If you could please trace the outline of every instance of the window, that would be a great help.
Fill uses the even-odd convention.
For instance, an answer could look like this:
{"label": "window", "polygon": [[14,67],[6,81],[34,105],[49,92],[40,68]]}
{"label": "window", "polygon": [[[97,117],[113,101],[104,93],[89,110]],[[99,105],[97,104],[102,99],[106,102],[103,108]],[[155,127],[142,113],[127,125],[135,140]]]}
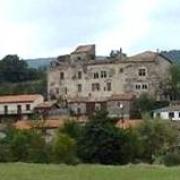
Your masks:
{"label": "window", "polygon": [[142,87],[142,89],[147,89],[147,87],[148,89],[147,84],[143,84]]}
{"label": "window", "polygon": [[67,96],[68,91],[67,87],[64,88],[64,92]]}
{"label": "window", "polygon": [[101,71],[101,78],[106,78],[107,76],[107,72],[105,71]]}
{"label": "window", "polygon": [[77,60],[81,60],[81,57],[77,57]]}
{"label": "window", "polygon": [[82,72],[80,70],[78,73],[78,79],[82,79]]}
{"label": "window", "polygon": [[8,106],[6,104],[4,107],[4,114],[8,114]]}
{"label": "window", "polygon": [[94,74],[94,79],[98,79],[99,78],[99,74],[100,73],[96,72]]}
{"label": "window", "polygon": [[119,73],[123,73],[124,71],[123,67],[122,69],[121,67],[119,70]]}
{"label": "window", "polygon": [[146,69],[145,68],[141,68],[140,70],[139,68],[138,75],[141,76],[146,76]]}
{"label": "window", "polygon": [[111,83],[109,81],[107,84],[107,91],[111,91],[112,87],[111,89]]}
{"label": "window", "polygon": [[21,114],[22,110],[22,106],[21,105],[17,105],[17,113],[20,114]]}
{"label": "window", "polygon": [[78,115],[81,114],[81,108],[78,107],[77,109],[77,113]]}
{"label": "window", "polygon": [[138,91],[141,87],[141,85],[140,84],[136,84],[136,88]]}
{"label": "window", "polygon": [[59,94],[59,88],[56,88],[56,94]]}
{"label": "window", "polygon": [[179,113],[179,118],[180,116],[180,111]]}
{"label": "window", "polygon": [[92,91],[100,91],[100,84],[98,83],[93,83],[92,86]]}
{"label": "window", "polygon": [[30,109],[30,104],[26,104],[26,110],[29,111],[30,111],[31,107]]}
{"label": "window", "polygon": [[82,85],[80,84],[77,85],[78,92],[82,92]]}
{"label": "window", "polygon": [[174,118],[174,112],[169,112],[169,118]]}
{"label": "window", "polygon": [[60,79],[63,80],[64,80],[64,72],[60,72]]}

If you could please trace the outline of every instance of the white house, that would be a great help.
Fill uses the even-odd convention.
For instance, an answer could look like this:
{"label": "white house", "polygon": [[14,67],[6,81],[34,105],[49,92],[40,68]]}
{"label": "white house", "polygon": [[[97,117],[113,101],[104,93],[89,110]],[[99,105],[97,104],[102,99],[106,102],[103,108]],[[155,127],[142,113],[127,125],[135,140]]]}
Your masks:
{"label": "white house", "polygon": [[180,105],[172,105],[167,107],[166,107],[159,109],[158,109],[154,111],[153,112],[153,116],[154,118],[158,118],[158,117],[165,120],[170,120],[179,121],[180,119]]}
{"label": "white house", "polygon": [[0,117],[17,116],[17,117],[23,115],[21,116],[27,115],[27,116],[33,113],[34,108],[39,104],[43,103],[44,101],[44,99],[42,95],[35,94],[33,95],[16,95],[0,96]]}

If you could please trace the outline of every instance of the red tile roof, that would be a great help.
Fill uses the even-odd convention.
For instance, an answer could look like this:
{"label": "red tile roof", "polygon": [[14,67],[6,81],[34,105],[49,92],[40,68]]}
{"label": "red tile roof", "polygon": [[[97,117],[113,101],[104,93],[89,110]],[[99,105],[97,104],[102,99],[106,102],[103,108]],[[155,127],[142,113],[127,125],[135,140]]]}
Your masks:
{"label": "red tile roof", "polygon": [[42,97],[42,95],[35,94],[33,95],[12,95],[4,96],[0,96],[0,102],[1,104],[6,103],[21,103],[32,102],[36,100],[37,99]]}
{"label": "red tile roof", "polygon": [[144,121],[141,119],[136,119],[132,120],[119,120],[116,125],[118,127],[124,129],[132,128],[136,127],[142,123]]}
{"label": "red tile roof", "polygon": [[39,129],[44,128],[51,129],[58,128],[63,125],[65,121],[63,120],[46,120],[42,121],[44,120],[34,121],[34,122],[30,120],[21,120],[23,121],[18,121],[14,124],[15,128],[20,129],[32,129],[33,127]]}

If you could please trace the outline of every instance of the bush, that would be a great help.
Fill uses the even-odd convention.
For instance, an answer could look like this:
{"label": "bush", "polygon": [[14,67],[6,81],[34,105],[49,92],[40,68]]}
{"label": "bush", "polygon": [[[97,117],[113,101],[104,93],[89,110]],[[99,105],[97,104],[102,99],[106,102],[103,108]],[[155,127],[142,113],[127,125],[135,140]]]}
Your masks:
{"label": "bush", "polygon": [[76,163],[76,159],[77,161],[75,154],[76,150],[75,152],[76,145],[75,140],[71,138],[71,137],[66,134],[58,133],[54,140],[52,147],[53,159],[54,162],[57,163],[61,163],[72,164]]}
{"label": "bush", "polygon": [[9,128],[6,133],[6,137],[1,140],[0,143],[0,162],[10,162],[14,161],[29,162],[39,163],[48,162],[48,155],[45,140],[39,133],[33,130],[24,131],[20,130],[14,130],[16,129]]}
{"label": "bush", "polygon": [[81,135],[82,131],[82,127],[78,122],[71,120],[67,120],[64,124],[64,126],[59,129],[59,133],[60,132],[64,134],[66,134],[72,138],[77,140]]}
{"label": "bush", "polygon": [[143,123],[139,126],[137,130],[139,138],[139,140],[142,145],[142,153],[140,158],[144,161],[149,163],[153,163],[156,158],[165,154],[168,150],[170,148],[176,143],[177,132],[176,131],[174,128],[172,128],[171,124],[162,120],[158,119],[151,119],[147,117],[145,117],[145,119]]}
{"label": "bush", "polygon": [[180,154],[177,152],[170,152],[172,153],[167,153],[163,158],[163,163],[167,166],[175,166],[180,165]]}
{"label": "bush", "polygon": [[106,112],[99,112],[94,116],[93,116],[89,122],[87,122],[82,132],[82,135],[78,142],[78,149],[77,151],[80,158],[86,163],[90,163],[111,164],[125,164],[129,162],[133,161],[135,154],[136,150],[134,145],[133,147],[132,144],[133,140],[137,140],[135,134],[130,131],[125,130],[117,128],[114,124],[112,120],[108,117]]}

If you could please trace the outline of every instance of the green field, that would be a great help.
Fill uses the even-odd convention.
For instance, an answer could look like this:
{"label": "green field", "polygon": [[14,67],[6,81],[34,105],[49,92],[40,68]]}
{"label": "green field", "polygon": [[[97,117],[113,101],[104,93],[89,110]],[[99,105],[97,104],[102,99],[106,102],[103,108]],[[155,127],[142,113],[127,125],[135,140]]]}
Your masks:
{"label": "green field", "polygon": [[125,180],[180,180],[180,167],[175,167],[171,168],[156,166],[141,165],[135,166],[131,165],[127,166],[121,166],[123,167],[117,166],[118,167],[111,166],[89,165],[68,166],[62,165],[40,165],[30,164],[17,163],[13,164],[0,164],[0,180],[112,180],[120,180],[118,179]]}

